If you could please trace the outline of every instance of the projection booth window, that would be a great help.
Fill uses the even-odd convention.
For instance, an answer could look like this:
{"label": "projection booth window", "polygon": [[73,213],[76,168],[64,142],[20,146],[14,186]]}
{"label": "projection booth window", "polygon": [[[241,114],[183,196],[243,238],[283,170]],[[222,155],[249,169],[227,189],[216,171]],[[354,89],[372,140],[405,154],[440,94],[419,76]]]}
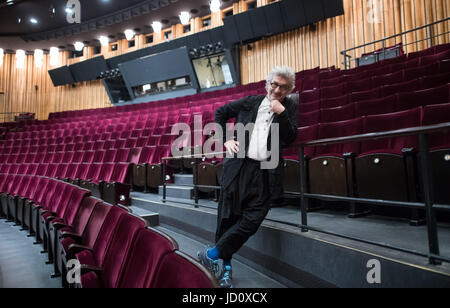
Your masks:
{"label": "projection booth window", "polygon": [[222,53],[193,60],[195,71],[201,88],[205,89],[227,85],[233,84],[233,81],[228,63],[224,53]]}
{"label": "projection booth window", "polygon": [[141,85],[139,86],[133,87],[134,94],[136,97],[140,97],[148,95],[159,94],[163,93],[192,87],[191,82],[189,76],[173,79]]}

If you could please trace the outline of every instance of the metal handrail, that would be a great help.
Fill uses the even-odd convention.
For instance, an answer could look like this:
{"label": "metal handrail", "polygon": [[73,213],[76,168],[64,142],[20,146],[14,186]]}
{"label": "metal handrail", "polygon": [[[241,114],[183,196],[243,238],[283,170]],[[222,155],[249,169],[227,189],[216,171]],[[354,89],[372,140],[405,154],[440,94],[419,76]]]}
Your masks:
{"label": "metal handrail", "polygon": [[[302,232],[315,231],[336,236],[374,245],[427,257],[431,265],[438,265],[441,261],[450,262],[450,258],[446,257],[440,256],[435,211],[450,211],[450,205],[435,204],[431,197],[432,185],[430,173],[429,150],[427,136],[431,134],[450,130],[450,122],[441,124],[374,133],[335,138],[324,139],[301,143],[294,143],[291,147],[299,147],[299,155],[300,193],[288,192],[288,194],[299,196],[301,212],[301,223],[295,226],[301,228]],[[304,152],[304,147],[312,147],[349,142],[357,142],[367,140],[372,140],[408,136],[411,135],[419,135],[421,162],[421,169],[423,177],[424,198],[424,202],[407,202],[387,200],[324,195],[307,193],[306,172],[306,164]],[[362,239],[332,232],[308,226],[307,215],[308,203],[309,199],[321,199],[331,201],[341,201],[366,203],[376,205],[389,205],[397,207],[403,207],[415,209],[424,209],[426,213],[427,231],[428,235],[429,253],[423,253],[387,244]],[[175,157],[162,157],[163,167],[163,202],[167,202],[166,193],[166,187],[171,185],[166,183],[166,165],[168,161],[177,159],[190,158],[194,158],[195,170],[198,170],[198,159],[208,156],[221,155],[226,154],[226,151],[213,153],[203,154],[184,155]],[[195,183],[192,185],[175,185],[185,187],[193,187],[195,196],[195,207],[199,208],[198,199],[198,188],[222,189],[220,186],[199,185]]]}
{"label": "metal handrail", "polygon": [[[450,130],[450,122],[442,124],[384,132],[346,137],[326,139],[308,142],[300,144],[299,156],[300,188],[301,226],[303,233],[308,231],[307,215],[308,203],[309,199],[319,199],[325,197],[327,200],[342,201],[343,197],[327,195],[317,195],[307,193],[306,172],[306,164],[304,152],[304,148],[310,146],[325,146],[323,145],[351,142],[356,142],[365,140],[380,139],[413,135],[419,135],[419,140],[421,160],[422,184],[424,191],[424,202],[403,202],[384,200],[376,200],[368,199],[371,203],[382,204],[412,208],[417,208],[419,204],[426,210],[426,217],[429,251],[429,263],[436,265],[441,263],[437,260],[444,260],[435,256],[440,256],[435,210],[448,210],[450,206],[435,206],[431,193],[433,188],[430,169],[428,139],[428,135],[433,133]],[[352,198],[349,202],[359,202],[363,203],[367,199],[359,198]]]}
{"label": "metal handrail", "polygon": [[[340,53],[344,58],[343,64],[345,69],[348,69],[348,61],[350,61],[350,68],[352,61],[357,61],[357,59],[351,59],[354,58],[350,55],[348,55],[349,52],[366,47],[371,45],[375,45],[381,43],[383,44],[382,49],[383,50],[377,53],[386,53],[386,49],[385,42],[392,39],[425,29],[430,29],[427,32],[427,37],[423,39],[414,41],[409,43],[402,46],[407,46],[421,42],[425,41],[429,41],[430,45],[429,47],[433,46],[433,39],[450,33],[449,31],[435,35],[432,34],[432,27],[439,24],[449,21],[450,17],[448,17],[432,23],[431,23],[400,33],[378,40],[374,41],[361,45],[348,49],[341,51]],[[350,60],[347,59],[350,58]]]}

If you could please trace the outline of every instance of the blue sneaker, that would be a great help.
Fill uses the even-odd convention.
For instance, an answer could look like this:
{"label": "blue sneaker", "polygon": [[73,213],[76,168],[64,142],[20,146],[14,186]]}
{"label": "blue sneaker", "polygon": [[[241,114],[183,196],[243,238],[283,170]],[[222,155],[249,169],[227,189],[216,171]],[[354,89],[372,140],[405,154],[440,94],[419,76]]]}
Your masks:
{"label": "blue sneaker", "polygon": [[218,271],[218,260],[214,260],[208,257],[207,252],[212,247],[206,246],[206,249],[202,250],[197,252],[197,256],[201,264],[202,264],[209,270],[210,270],[213,275],[217,277]]}
{"label": "blue sneaker", "polygon": [[232,288],[232,267],[229,265],[227,265],[222,268],[222,271],[219,277],[219,284],[221,288]]}

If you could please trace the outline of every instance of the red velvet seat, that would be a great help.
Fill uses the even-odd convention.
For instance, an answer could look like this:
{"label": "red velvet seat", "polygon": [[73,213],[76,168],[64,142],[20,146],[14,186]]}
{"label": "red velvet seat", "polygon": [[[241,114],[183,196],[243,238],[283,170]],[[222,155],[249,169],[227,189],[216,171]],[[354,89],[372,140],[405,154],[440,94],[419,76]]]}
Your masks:
{"label": "red velvet seat", "polygon": [[442,86],[430,89],[423,90],[411,92],[400,93],[397,104],[397,111],[401,111],[422,106],[440,104],[447,104],[450,100],[449,94],[450,88],[450,83]]}
{"label": "red velvet seat", "polygon": [[355,116],[358,117],[381,114],[391,113],[396,111],[396,105],[398,97],[396,94],[389,96],[381,98],[372,99],[360,101],[355,103]]}
{"label": "red velvet seat", "polygon": [[349,98],[349,102],[357,102],[363,100],[373,99],[381,97],[380,96],[380,88],[376,88],[371,90],[366,91],[351,93]]}
{"label": "red velvet seat", "polygon": [[355,116],[355,104],[348,104],[348,105],[332,108],[323,109],[321,110],[320,121],[322,123],[326,123],[344,121],[353,119]]}
{"label": "red velvet seat", "polygon": [[320,104],[321,102],[321,109],[334,108],[344,106],[348,104],[349,100],[349,95],[347,94],[342,96],[326,99],[321,99]]}
{"label": "red velvet seat", "polygon": [[193,258],[179,251],[175,251],[166,255],[163,259],[160,265],[157,273],[150,285],[151,288],[217,288],[218,284],[216,279],[206,268]]}
{"label": "red velvet seat", "polygon": [[75,218],[84,199],[90,195],[90,191],[76,187],[74,187],[66,205],[64,205],[64,198],[61,198],[62,202],[55,213],[51,213],[50,216],[44,217],[45,221],[41,221],[46,224],[43,227],[44,233],[47,240],[47,244],[49,256],[49,260],[53,262],[55,257],[57,236],[56,231],[60,228],[64,226],[73,226]]}
{"label": "red velvet seat", "polygon": [[[357,154],[360,150],[360,142],[352,142],[350,143],[343,143],[316,147],[315,152],[315,156],[309,160],[308,164],[309,176],[309,185],[311,193],[320,194],[326,194],[342,196],[350,196],[349,185],[349,179],[347,176],[347,159],[344,154],[349,153]],[[321,123],[318,128],[318,133],[317,140],[357,135],[362,133],[362,118],[332,123]]]}
{"label": "red velvet seat", "polygon": [[321,110],[317,110],[315,111],[311,111],[313,112],[299,114],[297,118],[298,126],[299,127],[305,127],[320,123]]}
{"label": "red velvet seat", "polygon": [[[408,171],[409,157],[405,151],[408,149],[417,149],[418,145],[418,136],[405,136],[407,137],[387,138],[376,140],[362,141],[362,154],[355,159],[355,179],[357,186],[359,196],[365,198],[372,198],[401,201],[413,200],[415,192],[409,189],[409,184],[413,175]],[[395,130],[413,127],[418,127],[420,124],[420,109],[416,108],[402,112],[380,115],[367,116],[364,120],[364,133],[369,133]]]}
{"label": "red velvet seat", "polygon": [[174,239],[158,230],[149,227],[139,231],[128,256],[125,268],[119,282],[118,288],[143,288],[149,286],[153,281],[163,258],[168,254],[173,252],[178,249],[178,245]]}
{"label": "red velvet seat", "polygon": [[[438,204],[443,204],[450,205],[450,198],[448,192],[448,175],[450,171],[450,165],[448,157],[450,157],[450,131],[445,132],[435,133],[428,135],[428,143],[430,150],[430,162],[434,196],[434,201]],[[431,105],[424,107],[423,112],[422,125],[426,126],[450,122],[450,103],[446,104],[436,105]],[[422,183],[421,177],[418,183]]]}
{"label": "red velvet seat", "polygon": [[[138,232],[142,230],[147,226],[147,222],[140,217],[129,214],[123,214],[118,220],[106,251],[102,255],[104,257],[100,259],[98,255],[99,251],[96,251],[94,246],[93,253],[86,251],[76,255],[77,259],[83,264],[94,266],[101,269],[101,276],[94,272],[90,272],[81,276],[81,286],[84,288],[96,288],[100,287],[109,288],[117,288],[119,284],[121,276],[125,268],[129,253]],[[96,264],[91,264],[93,260]],[[88,261],[87,264],[82,261]]]}
{"label": "red velvet seat", "polygon": [[106,202],[110,202],[112,204],[121,204],[127,206],[131,204],[130,195],[131,184],[130,186],[131,175],[130,173],[131,171],[130,164],[126,163],[116,163],[111,166],[113,170],[109,179],[102,182],[100,186],[100,189],[102,197]]}
{"label": "red velvet seat", "polygon": [[381,94],[381,97],[383,97],[409,91],[413,91],[420,90],[422,86],[422,82],[419,78],[414,80],[408,81],[383,86],[380,90]]}

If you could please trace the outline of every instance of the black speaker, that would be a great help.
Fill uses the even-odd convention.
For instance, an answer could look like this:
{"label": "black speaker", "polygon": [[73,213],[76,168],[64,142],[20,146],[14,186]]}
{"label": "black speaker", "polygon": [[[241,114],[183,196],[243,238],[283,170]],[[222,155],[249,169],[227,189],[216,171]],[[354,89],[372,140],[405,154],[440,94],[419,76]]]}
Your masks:
{"label": "black speaker", "polygon": [[68,66],[64,66],[53,70],[49,70],[48,72],[53,83],[55,87],[58,86],[75,83],[74,77],[72,75],[71,71]]}
{"label": "black speaker", "polygon": [[224,24],[224,28],[226,44],[228,46],[230,46],[240,41],[239,34],[235,21],[234,16],[229,16],[223,19]]}
{"label": "black speaker", "polygon": [[295,29],[307,25],[307,21],[303,4],[303,0],[285,0],[281,2],[282,15],[285,25],[285,31]]}
{"label": "black speaker", "polygon": [[345,14],[344,13],[344,11],[343,0],[322,0],[324,6],[324,10],[325,18],[329,18],[337,16]]}
{"label": "black speaker", "polygon": [[281,6],[281,2],[275,2],[275,3],[268,5],[262,7],[263,10],[266,17],[267,22],[268,30],[270,34],[278,34],[284,32],[285,28],[285,26],[283,20]]}
{"label": "black speaker", "polygon": [[256,37],[261,37],[265,36],[269,33],[268,22],[264,13],[264,10],[258,9],[254,9],[249,11],[250,21],[252,26],[253,32]]}
{"label": "black speaker", "polygon": [[[314,0],[302,0],[303,3],[306,20],[306,24],[311,24],[322,20],[325,19],[324,8],[323,2],[322,1]],[[328,2],[328,0],[325,1]]]}
{"label": "black speaker", "polygon": [[88,60],[73,64],[69,66],[71,73],[74,78],[75,82],[81,82],[95,80],[100,74],[102,72],[109,70],[109,68],[105,59],[102,55]]}
{"label": "black speaker", "polygon": [[253,39],[255,37],[251,23],[250,16],[249,12],[245,12],[235,15],[234,16],[235,22],[238,30],[240,41],[245,41]]}

